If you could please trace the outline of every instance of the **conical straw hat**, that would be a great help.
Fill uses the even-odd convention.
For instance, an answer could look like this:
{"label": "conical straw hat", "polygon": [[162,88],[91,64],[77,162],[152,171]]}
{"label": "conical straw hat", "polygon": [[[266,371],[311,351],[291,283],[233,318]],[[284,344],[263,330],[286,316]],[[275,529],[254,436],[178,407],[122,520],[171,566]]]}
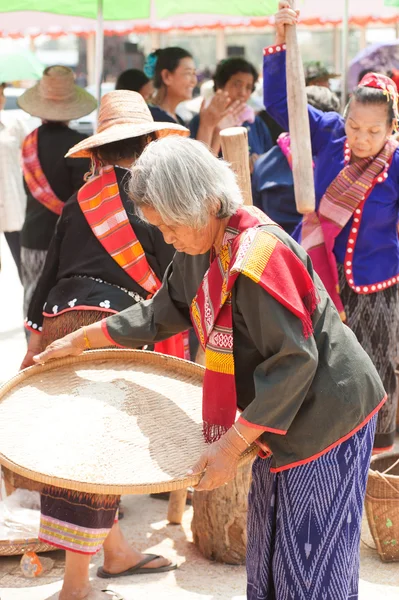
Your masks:
{"label": "conical straw hat", "polygon": [[126,90],[115,90],[104,95],[101,100],[99,111],[97,133],[77,144],[69,150],[66,157],[91,157],[91,149],[113,142],[140,136],[151,133],[156,133],[158,137],[174,134],[188,136],[190,131],[183,126],[173,123],[155,122],[145,101],[139,93]]}
{"label": "conical straw hat", "polygon": [[38,83],[23,93],[17,100],[18,105],[25,111],[33,116],[50,121],[68,121],[79,118],[92,112],[97,106],[97,102],[95,98],[84,89],[75,84],[73,71],[68,67],[56,65],[49,67],[45,70],[41,79]]}
{"label": "conical straw hat", "polygon": [[[200,476],[186,476],[187,472],[196,462],[206,447],[202,434],[202,384],[204,369],[198,365],[156,353],[127,350],[100,350],[30,368],[20,373],[0,389],[0,421],[3,429],[0,438],[0,463],[16,473],[40,482],[79,491],[101,494],[141,494],[175,490],[198,484]],[[253,457],[257,450],[252,448],[241,460],[246,461]]]}

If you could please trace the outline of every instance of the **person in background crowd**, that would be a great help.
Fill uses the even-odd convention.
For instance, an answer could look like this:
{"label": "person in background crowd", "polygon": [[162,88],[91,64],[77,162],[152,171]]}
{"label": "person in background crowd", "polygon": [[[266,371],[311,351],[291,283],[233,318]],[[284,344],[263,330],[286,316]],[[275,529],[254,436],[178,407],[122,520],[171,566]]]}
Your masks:
{"label": "person in background crowd", "polygon": [[23,186],[21,168],[21,152],[22,144],[27,132],[22,121],[18,119],[8,120],[3,110],[6,102],[5,93],[6,83],[0,83],[0,232],[4,234],[20,276],[21,278],[20,233],[24,219],[26,203],[26,196]]}
{"label": "person in background crowd", "polygon": [[[292,169],[292,162],[289,133],[282,133],[277,140],[277,145],[259,158],[255,164],[252,179],[253,203],[284,229],[290,235],[303,217],[296,210]],[[308,86],[306,90],[308,103],[316,109],[323,112],[337,112],[341,109],[338,97],[326,87],[314,86]]]}
{"label": "person in background crowd", "polygon": [[196,68],[191,54],[187,51],[178,47],[168,47],[166,48],[157,50],[148,56],[144,68],[144,72],[147,77],[152,80],[156,91],[151,104],[149,106],[152,115],[155,121],[170,122],[184,125],[183,121],[176,112],[177,106],[182,102],[192,98],[194,88],[197,84]]}
{"label": "person in background crowd", "polygon": [[[365,76],[353,93],[343,117],[336,113],[322,113],[309,106],[308,110],[315,167],[316,211],[306,216],[293,234],[310,255],[316,272],[320,275],[342,318],[353,331],[376,366],[388,395],[388,399],[379,414],[374,446],[375,453],[392,449],[395,437],[398,388],[396,374],[399,327],[399,242],[397,228],[399,213],[399,145],[392,137],[392,131],[398,129],[398,91],[393,81],[384,75],[371,73]],[[276,16],[276,45],[265,50],[264,65],[264,99],[266,108],[281,125],[289,129],[285,72],[285,26],[297,22],[297,13],[283,0]]]}
{"label": "person in background crowd", "polygon": [[[200,113],[193,118],[190,124],[191,137],[207,144],[216,154],[220,154],[220,130],[229,126],[238,125],[246,127],[248,131],[248,139],[250,154],[253,158],[253,163],[262,154],[268,151],[273,144],[269,130],[265,124],[247,104],[249,99],[255,88],[255,84],[258,78],[258,73],[252,64],[244,59],[234,57],[221,61],[218,65],[214,77],[214,89],[220,100],[220,114],[214,109],[211,102],[208,109],[204,106]],[[234,114],[225,114],[232,106],[236,107]]]}
{"label": "person in background crowd", "polygon": [[24,313],[26,317],[30,301],[43,268],[49,245],[64,204],[84,183],[84,175],[89,169],[89,161],[66,159],[65,155],[72,146],[86,137],[69,128],[68,122],[90,113],[96,108],[97,102],[88,92],[75,84],[72,70],[63,66],[52,66],[45,70],[41,80],[34,86],[23,93],[18,99],[19,106],[28,113],[42,119],[42,125],[25,138],[22,150],[24,181],[27,198],[26,214],[21,234],[21,266],[24,291]]}
{"label": "person in background crowd", "polygon": [[[141,94],[118,89],[103,96],[99,114],[99,133],[83,141],[69,151],[69,156],[91,156],[96,171],[83,187],[68,200],[57,224],[43,271],[29,307],[27,327],[32,331],[27,353],[20,368],[25,368],[33,364],[33,356],[55,339],[116,313],[153,295],[160,286],[164,274],[175,253],[173,246],[166,244],[160,231],[139,219],[126,191],[130,178],[129,169],[149,142],[161,135],[188,135],[188,130],[175,124],[154,122]],[[41,522],[39,536],[45,542],[64,549],[66,553],[65,575],[60,600],[88,598],[90,558],[104,546],[104,566],[99,568],[97,576],[105,578],[169,571],[177,566],[161,556],[141,553],[130,547],[115,520],[120,497],[77,493],[65,489],[46,486],[41,495]],[[155,350],[184,358],[182,338],[180,334],[155,345]],[[99,235],[97,224],[111,221],[114,214],[119,214],[118,228]],[[109,189],[115,190],[110,197]]]}
{"label": "person in background crowd", "polygon": [[319,61],[310,61],[304,65],[305,76],[306,86],[317,86],[330,88],[330,80],[340,77],[340,75],[330,71]]}
{"label": "person in background crowd", "polygon": [[129,69],[122,72],[117,79],[115,89],[118,90],[128,90],[140,93],[142,95],[146,102],[149,102],[153,95],[154,91],[154,86],[152,80],[148,78],[144,72],[138,69]]}

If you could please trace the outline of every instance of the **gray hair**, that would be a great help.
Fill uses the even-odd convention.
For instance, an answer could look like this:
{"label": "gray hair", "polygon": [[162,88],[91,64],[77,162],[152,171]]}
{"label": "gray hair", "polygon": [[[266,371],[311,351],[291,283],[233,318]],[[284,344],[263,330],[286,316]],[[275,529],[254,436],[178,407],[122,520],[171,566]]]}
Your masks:
{"label": "gray hair", "polygon": [[130,196],[134,202],[140,216],[144,218],[140,208],[146,206],[155,209],[167,225],[173,223],[201,229],[207,225],[211,213],[216,214],[219,219],[233,215],[244,202],[234,173],[226,162],[215,157],[203,143],[179,136],[168,136],[149,144],[131,169],[131,178],[128,190]]}

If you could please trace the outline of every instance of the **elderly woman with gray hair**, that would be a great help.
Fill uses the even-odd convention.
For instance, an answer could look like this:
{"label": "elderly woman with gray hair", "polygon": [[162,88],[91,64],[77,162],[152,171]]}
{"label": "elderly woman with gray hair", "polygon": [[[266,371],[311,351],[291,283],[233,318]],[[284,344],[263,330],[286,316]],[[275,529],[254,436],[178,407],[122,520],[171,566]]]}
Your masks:
{"label": "elderly woman with gray hair", "polygon": [[89,342],[91,348],[108,346],[139,347],[187,329],[191,320],[206,355],[203,401],[204,436],[210,445],[191,470],[204,473],[197,491],[214,489],[235,477],[240,454],[255,441],[259,446],[259,457],[255,460],[249,502],[247,574],[249,600],[294,598],[304,600],[326,597],[341,600],[357,598],[361,515],[377,413],[387,398],[375,368],[349,328],[342,324],[338,313],[304,250],[271,220],[255,208],[243,207],[241,193],[229,165],[215,158],[200,142],[172,136],[149,144],[131,171],[130,195],[143,219],[160,229],[166,241],[178,250],[164,277],[163,286],[152,299],[56,341],[34,359],[38,362],[81,353]]}

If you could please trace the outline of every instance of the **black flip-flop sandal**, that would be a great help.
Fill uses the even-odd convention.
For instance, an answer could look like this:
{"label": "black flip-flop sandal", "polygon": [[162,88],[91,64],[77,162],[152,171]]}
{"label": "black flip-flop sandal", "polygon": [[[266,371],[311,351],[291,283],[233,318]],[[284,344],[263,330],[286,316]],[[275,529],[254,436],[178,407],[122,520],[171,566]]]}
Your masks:
{"label": "black flip-flop sandal", "polygon": [[154,568],[144,568],[147,564],[158,558],[163,558],[159,555],[147,554],[145,558],[136,565],[120,573],[113,574],[108,572],[103,569],[103,567],[99,567],[97,571],[97,576],[101,578],[115,578],[122,577],[139,574],[150,574],[163,573],[171,571],[177,569],[177,564],[173,563],[162,567]]}

